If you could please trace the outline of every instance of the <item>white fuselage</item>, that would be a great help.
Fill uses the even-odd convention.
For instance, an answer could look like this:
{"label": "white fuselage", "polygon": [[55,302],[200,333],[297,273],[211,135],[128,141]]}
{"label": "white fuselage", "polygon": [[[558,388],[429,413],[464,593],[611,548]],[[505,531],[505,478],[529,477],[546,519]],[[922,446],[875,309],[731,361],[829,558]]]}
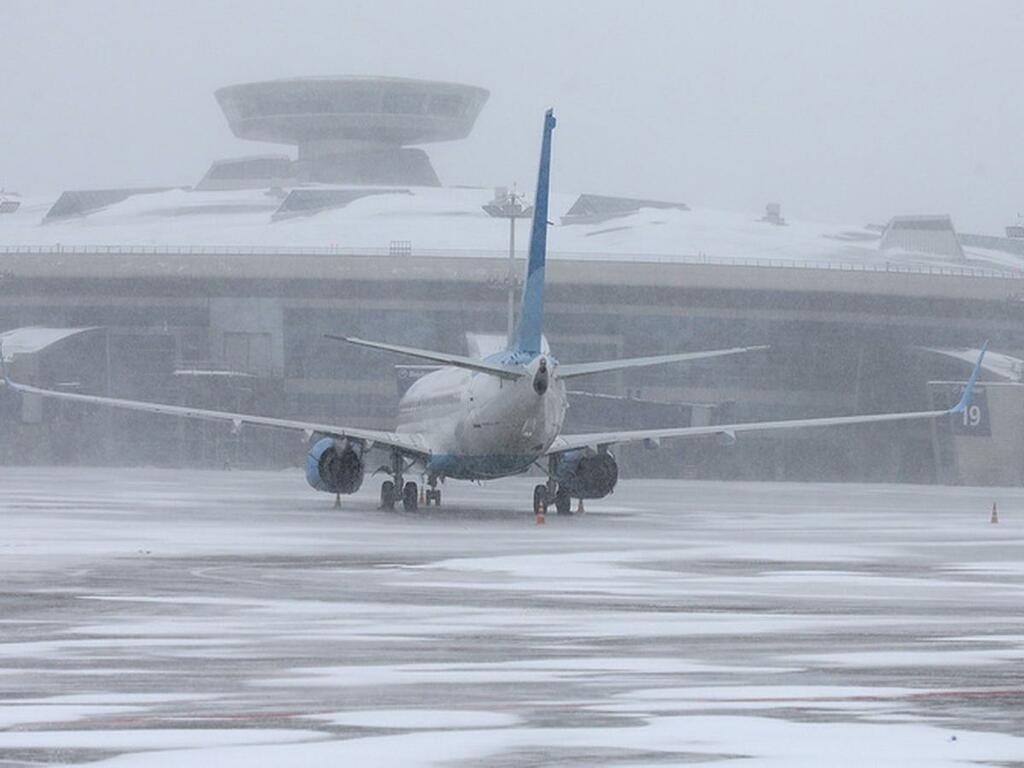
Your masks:
{"label": "white fuselage", "polygon": [[[419,434],[432,454],[426,471],[437,476],[465,479],[486,479],[522,472],[543,455],[560,432],[567,407],[564,383],[557,377],[557,361],[542,355],[525,364],[526,376],[513,380],[459,368],[447,367],[429,374],[414,383],[400,400],[398,432]],[[548,374],[546,391],[539,393],[533,384],[542,360],[546,360]]]}

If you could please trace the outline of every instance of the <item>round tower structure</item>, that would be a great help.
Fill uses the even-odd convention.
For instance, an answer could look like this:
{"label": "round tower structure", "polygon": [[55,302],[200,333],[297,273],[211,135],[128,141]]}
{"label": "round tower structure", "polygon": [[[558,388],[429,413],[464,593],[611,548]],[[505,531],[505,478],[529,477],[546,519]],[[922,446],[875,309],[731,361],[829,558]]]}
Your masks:
{"label": "round tower structure", "polygon": [[215,95],[235,136],[245,139],[294,145],[299,149],[293,173],[298,180],[330,183],[440,185],[427,154],[415,145],[466,138],[490,94],[486,89],[460,84],[400,78],[347,76],[299,78],[240,84],[220,88]]}

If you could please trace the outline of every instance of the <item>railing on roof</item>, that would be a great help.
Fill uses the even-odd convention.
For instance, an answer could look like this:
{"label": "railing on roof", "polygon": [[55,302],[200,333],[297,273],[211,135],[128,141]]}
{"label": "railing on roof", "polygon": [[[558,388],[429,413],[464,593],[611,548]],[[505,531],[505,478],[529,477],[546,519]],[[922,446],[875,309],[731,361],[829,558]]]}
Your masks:
{"label": "railing on roof", "polygon": [[[606,253],[552,251],[548,255],[554,259],[600,261],[631,261],[656,263],[765,268],[783,268],[969,277],[1024,279],[1024,272],[999,269],[885,262],[832,261],[747,257],[724,257],[699,254]],[[113,255],[146,256],[172,255],[229,256],[265,255],[379,257],[396,256],[393,248],[359,248],[332,246],[224,246],[56,245],[0,246],[0,255]],[[480,249],[442,249],[414,248],[410,247],[403,256],[447,257],[508,259],[508,251]]]}

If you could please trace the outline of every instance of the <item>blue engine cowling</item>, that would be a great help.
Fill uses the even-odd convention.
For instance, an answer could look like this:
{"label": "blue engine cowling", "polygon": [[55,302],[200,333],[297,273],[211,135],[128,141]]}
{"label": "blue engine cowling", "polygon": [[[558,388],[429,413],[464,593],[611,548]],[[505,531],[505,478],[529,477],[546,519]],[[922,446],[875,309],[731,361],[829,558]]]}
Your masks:
{"label": "blue engine cowling", "polygon": [[362,457],[362,445],[332,438],[323,438],[314,444],[306,458],[306,480],[316,490],[337,494],[350,494],[356,492],[361,486],[364,475],[364,463]]}
{"label": "blue engine cowling", "polygon": [[614,456],[608,452],[588,455],[587,450],[568,451],[561,455],[555,469],[554,477],[560,489],[564,489],[571,497],[585,499],[596,499],[605,497],[613,491],[618,479],[618,468]]}

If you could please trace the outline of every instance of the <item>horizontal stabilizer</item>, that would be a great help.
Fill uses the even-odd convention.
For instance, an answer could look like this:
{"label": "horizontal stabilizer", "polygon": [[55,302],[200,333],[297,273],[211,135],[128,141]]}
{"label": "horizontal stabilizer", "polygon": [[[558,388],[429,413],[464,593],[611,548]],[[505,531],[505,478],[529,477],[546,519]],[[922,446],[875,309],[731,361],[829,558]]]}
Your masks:
{"label": "horizontal stabilizer", "polygon": [[558,368],[558,376],[564,379],[593,374],[673,363],[701,360],[767,349],[769,346],[763,346],[740,347],[717,350],[612,360],[578,364],[560,364]]}
{"label": "horizontal stabilizer", "polygon": [[458,367],[492,375],[507,379],[519,379],[526,375],[524,370],[461,356],[366,340],[354,337],[345,337],[325,333],[325,337],[359,346],[387,351],[412,357],[431,361],[450,366]]}

